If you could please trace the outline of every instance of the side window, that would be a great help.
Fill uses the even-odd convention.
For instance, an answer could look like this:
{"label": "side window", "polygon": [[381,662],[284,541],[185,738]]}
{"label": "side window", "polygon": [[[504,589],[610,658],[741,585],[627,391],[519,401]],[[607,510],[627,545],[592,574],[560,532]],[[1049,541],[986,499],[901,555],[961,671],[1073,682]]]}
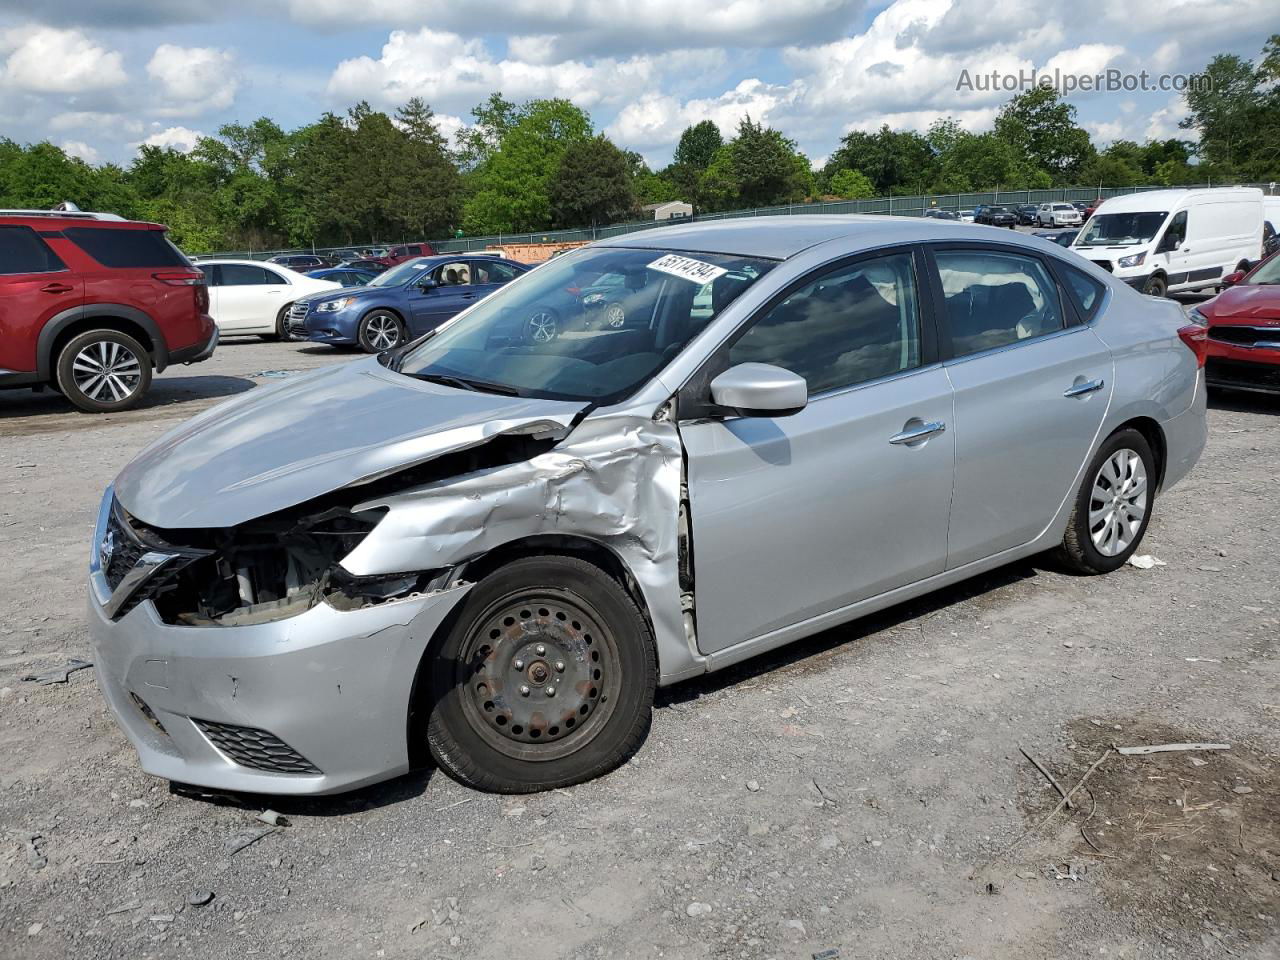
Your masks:
{"label": "side window", "polygon": [[221,264],[220,269],[222,286],[249,286],[283,282],[279,277],[263,268],[249,265],[237,264]]}
{"label": "side window", "polygon": [[770,363],[787,369],[806,378],[810,395],[875,379],[920,365],[920,331],[917,290],[911,255],[903,252],[834,269],[796,291],[757,320],[729,350],[729,365],[747,362]]}
{"label": "side window", "polygon": [[504,264],[491,261],[476,261],[471,264],[475,283],[484,284],[497,284],[506,283],[514,279],[518,275],[516,270]]}
{"label": "side window", "polygon": [[470,266],[463,262],[456,262],[444,265],[440,269],[440,278],[438,282],[443,286],[468,285],[472,283]]}
{"label": "side window", "polygon": [[410,256],[418,256],[423,255],[420,246],[409,246],[405,248],[405,253]]}
{"label": "side window", "polygon": [[1078,270],[1072,267],[1061,265],[1061,272],[1066,277],[1067,284],[1075,298],[1082,314],[1087,320],[1092,318],[1096,312],[1102,298],[1104,287],[1100,282]]}
{"label": "side window", "polygon": [[187,259],[166,237],[162,230],[101,227],[68,227],[62,232],[92,258],[105,267],[117,268],[189,267]]}
{"label": "side window", "polygon": [[1183,210],[1174,216],[1166,230],[1159,247],[1160,251],[1172,251],[1178,249],[1186,239],[1188,211]]}
{"label": "side window", "polygon": [[197,264],[197,268],[203,273],[206,279],[206,284],[210,286],[217,286],[221,285],[221,281],[219,268],[215,265]]}
{"label": "side window", "polygon": [[52,272],[66,269],[64,264],[31,227],[16,226],[0,226],[0,275],[10,275]]}
{"label": "side window", "polygon": [[959,357],[1007,345],[1062,329],[1065,324],[1056,285],[1042,263],[1036,258],[997,251],[938,251],[935,257],[941,281],[954,355]]}

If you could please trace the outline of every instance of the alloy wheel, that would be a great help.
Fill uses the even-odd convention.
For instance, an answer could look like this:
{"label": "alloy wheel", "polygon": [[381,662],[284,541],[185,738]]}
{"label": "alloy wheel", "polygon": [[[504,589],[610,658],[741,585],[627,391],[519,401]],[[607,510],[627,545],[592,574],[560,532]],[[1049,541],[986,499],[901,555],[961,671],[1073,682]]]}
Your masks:
{"label": "alloy wheel", "polygon": [[85,345],[75,356],[72,363],[72,374],[75,385],[87,398],[100,403],[119,403],[132,396],[142,383],[142,367],[140,358],[130,349],[122,344],[109,340],[99,340]]}
{"label": "alloy wheel", "polygon": [[1089,531],[1094,546],[1103,556],[1114,557],[1124,552],[1134,541],[1141,529],[1149,504],[1149,488],[1146,468],[1142,457],[1132,449],[1122,447],[1103,462],[1094,480],[1090,496],[1089,511]]}
{"label": "alloy wheel", "polygon": [[400,326],[395,318],[385,314],[375,314],[366,321],[366,338],[371,347],[380,352],[391,349],[399,343],[400,337]]}
{"label": "alloy wheel", "polygon": [[555,315],[546,310],[540,310],[531,315],[527,324],[528,340],[537,343],[546,343],[555,339],[557,334],[557,321]]}
{"label": "alloy wheel", "polygon": [[606,309],[605,314],[606,323],[612,328],[616,329],[621,328],[625,325],[626,316],[625,311],[621,304],[615,303],[610,303]]}
{"label": "alloy wheel", "polygon": [[577,751],[604,727],[616,704],[621,679],[616,641],[599,616],[575,598],[551,589],[501,602],[478,624],[465,645],[458,663],[463,712],[469,724],[489,745],[510,757],[526,760],[553,760]]}

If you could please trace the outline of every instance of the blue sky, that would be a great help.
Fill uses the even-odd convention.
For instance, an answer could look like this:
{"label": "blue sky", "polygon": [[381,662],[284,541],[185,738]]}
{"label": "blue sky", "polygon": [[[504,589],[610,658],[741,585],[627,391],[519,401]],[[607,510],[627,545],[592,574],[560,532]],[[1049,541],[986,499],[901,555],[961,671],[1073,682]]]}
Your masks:
{"label": "blue sky", "polygon": [[[989,0],[718,0],[454,0],[83,0],[0,0],[0,135],[24,142],[47,139],[91,161],[127,162],[143,141],[189,149],[197,134],[214,134],[220,124],[267,115],[289,128],[362,99],[387,110],[417,94],[433,105],[447,134],[467,121],[470,107],[498,88],[510,99],[563,95],[589,110],[597,127],[657,165],[665,163],[682,128],[707,117],[729,132],[744,112],[779,128],[819,163],[850,129],[874,129],[881,124],[922,129],[936,116],[950,115],[975,132],[988,128],[1009,91],[956,90],[961,71],[1021,74],[1033,69],[1092,75],[1108,69],[1158,74],[1195,72],[1219,51],[1255,58],[1267,36],[1280,30],[1280,4],[1270,0],[1075,0],[1071,4]],[[1073,93],[1081,120],[1098,141],[1176,136],[1184,107],[1176,91]]]}

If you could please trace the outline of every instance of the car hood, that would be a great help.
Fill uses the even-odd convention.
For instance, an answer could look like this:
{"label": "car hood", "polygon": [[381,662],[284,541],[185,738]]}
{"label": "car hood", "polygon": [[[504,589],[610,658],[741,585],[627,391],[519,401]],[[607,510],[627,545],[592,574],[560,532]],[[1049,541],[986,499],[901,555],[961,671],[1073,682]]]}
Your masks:
{"label": "car hood", "polygon": [[1229,288],[1212,300],[1202,311],[1208,315],[1214,323],[1223,325],[1256,323],[1261,320],[1280,324],[1280,285],[1243,284]]}
{"label": "car hood", "polygon": [[260,388],[208,410],[161,437],[129,463],[116,480],[115,493],[126,510],[144,522],[163,529],[230,526],[295,505],[311,498],[485,442],[495,435],[523,429],[565,433],[587,404],[486,394],[429,383],[393,373],[372,357],[298,376],[274,387]]}
{"label": "car hood", "polygon": [[339,284],[334,284],[332,289],[318,291],[305,297],[309,304],[313,305],[330,300],[351,297],[362,300],[380,296],[386,296],[389,291],[393,291],[399,288],[382,286],[371,288],[367,286],[349,287],[343,287]]}

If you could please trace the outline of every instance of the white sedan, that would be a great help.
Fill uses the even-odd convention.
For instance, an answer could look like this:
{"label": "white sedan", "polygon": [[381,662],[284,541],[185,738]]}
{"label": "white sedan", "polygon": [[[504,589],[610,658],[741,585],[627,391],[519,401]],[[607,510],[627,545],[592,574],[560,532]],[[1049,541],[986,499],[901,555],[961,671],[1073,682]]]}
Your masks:
{"label": "white sedan", "polygon": [[266,339],[289,339],[286,329],[288,310],[296,299],[342,288],[338,283],[309,277],[279,265],[251,260],[216,259],[199,261],[196,265],[206,275],[210,296],[210,313],[223,336],[257,334]]}

